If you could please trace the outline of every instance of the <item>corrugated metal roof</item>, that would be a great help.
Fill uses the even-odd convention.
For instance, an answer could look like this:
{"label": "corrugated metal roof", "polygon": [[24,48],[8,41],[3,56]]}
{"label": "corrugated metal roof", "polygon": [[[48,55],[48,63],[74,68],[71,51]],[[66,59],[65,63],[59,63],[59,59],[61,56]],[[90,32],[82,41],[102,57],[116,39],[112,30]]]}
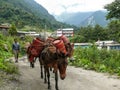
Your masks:
{"label": "corrugated metal roof", "polygon": [[112,40],[104,41],[99,41],[99,40],[95,43],[98,44],[104,44],[102,43],[107,44],[119,44],[117,42]]}
{"label": "corrugated metal roof", "polygon": [[11,28],[9,26],[1,25],[0,24],[0,28],[5,28],[6,29]]}
{"label": "corrugated metal roof", "polygon": [[72,28],[63,28],[61,29],[56,29],[59,30],[75,30]]}

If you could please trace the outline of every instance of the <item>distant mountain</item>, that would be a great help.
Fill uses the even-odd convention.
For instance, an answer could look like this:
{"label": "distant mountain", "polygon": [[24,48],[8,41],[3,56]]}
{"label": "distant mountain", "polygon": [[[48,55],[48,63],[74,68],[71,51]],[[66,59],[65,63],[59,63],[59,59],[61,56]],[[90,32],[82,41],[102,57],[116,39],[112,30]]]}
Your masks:
{"label": "distant mountain", "polygon": [[93,26],[97,24],[101,25],[102,26],[106,26],[109,21],[107,21],[105,15],[106,17],[107,12],[103,11],[96,11],[94,12],[84,12],[70,13],[64,13],[59,16],[55,16],[56,20],[69,24],[74,25],[79,27],[82,26],[92,25]]}

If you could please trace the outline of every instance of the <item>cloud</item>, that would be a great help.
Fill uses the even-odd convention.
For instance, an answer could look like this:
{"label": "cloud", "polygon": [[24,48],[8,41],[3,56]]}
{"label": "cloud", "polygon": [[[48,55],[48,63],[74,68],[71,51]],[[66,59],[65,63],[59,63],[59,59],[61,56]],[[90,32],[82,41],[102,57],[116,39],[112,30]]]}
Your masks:
{"label": "cloud", "polygon": [[103,10],[105,5],[110,3],[114,1],[115,0],[34,0],[37,2],[43,6],[43,7],[47,9],[50,14],[58,14],[56,15],[60,14],[65,11],[70,12],[83,12],[90,11]]}

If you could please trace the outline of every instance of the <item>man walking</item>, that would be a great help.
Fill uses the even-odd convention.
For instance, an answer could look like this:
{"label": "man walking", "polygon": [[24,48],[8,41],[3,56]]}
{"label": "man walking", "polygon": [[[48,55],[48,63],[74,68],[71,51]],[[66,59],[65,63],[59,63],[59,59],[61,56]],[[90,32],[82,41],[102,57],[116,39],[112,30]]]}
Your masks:
{"label": "man walking", "polygon": [[18,62],[18,58],[20,49],[20,46],[18,42],[17,43],[17,39],[14,39],[14,43],[12,45],[12,49],[15,59],[16,64]]}

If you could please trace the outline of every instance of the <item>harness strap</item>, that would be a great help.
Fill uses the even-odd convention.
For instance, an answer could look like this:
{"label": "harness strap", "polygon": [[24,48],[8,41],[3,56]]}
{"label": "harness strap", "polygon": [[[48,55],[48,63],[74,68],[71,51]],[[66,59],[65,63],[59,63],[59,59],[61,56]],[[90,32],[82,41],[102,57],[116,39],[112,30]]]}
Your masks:
{"label": "harness strap", "polygon": [[30,46],[40,47],[44,47],[41,45],[32,45]]}

